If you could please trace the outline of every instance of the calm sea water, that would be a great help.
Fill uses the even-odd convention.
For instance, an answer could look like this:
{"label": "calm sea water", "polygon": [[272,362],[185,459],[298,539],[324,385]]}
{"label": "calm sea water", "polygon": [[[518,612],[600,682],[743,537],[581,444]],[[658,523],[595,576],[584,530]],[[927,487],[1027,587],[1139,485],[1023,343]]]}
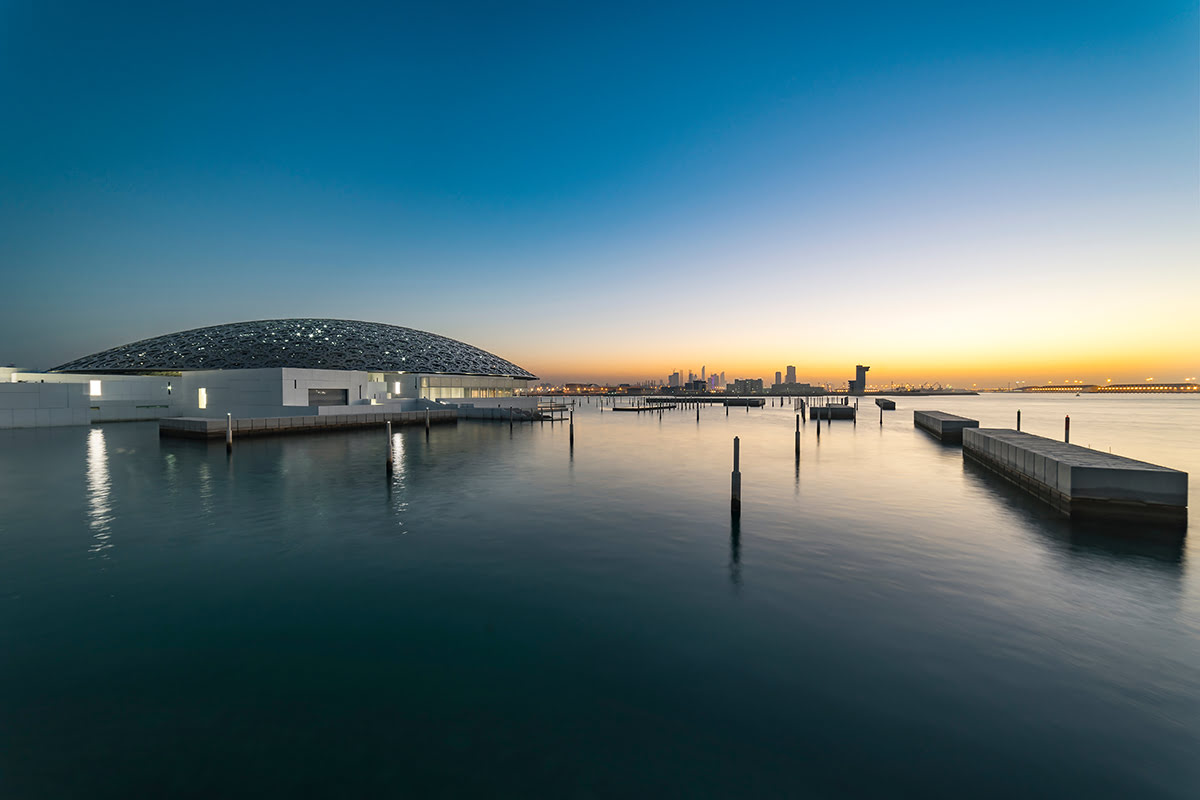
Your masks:
{"label": "calm sea water", "polygon": [[[1149,527],[1073,525],[912,427],[913,408],[939,408],[1010,428],[1020,406],[1026,431],[1058,437],[1069,412],[1073,442],[1188,470],[1195,516],[1200,469],[1200,401],[1190,397],[983,397],[902,399],[881,425],[868,397],[859,424],[804,425],[802,465],[794,467],[791,409],[675,411],[653,416],[578,410],[573,452],[564,426],[472,423],[397,433],[397,472],[386,479],[383,431],[241,441],[230,459],[221,445],[159,439],[154,423],[0,433],[0,798],[240,796],[727,797],[1051,796],[1200,797],[1200,543]],[[741,436],[744,509],[737,524],[729,514],[730,449]]]}

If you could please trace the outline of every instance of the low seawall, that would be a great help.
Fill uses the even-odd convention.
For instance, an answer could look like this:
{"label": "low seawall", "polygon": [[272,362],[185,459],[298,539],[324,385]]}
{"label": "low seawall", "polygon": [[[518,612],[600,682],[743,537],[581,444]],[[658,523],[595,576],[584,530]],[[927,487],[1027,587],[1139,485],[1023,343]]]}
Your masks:
{"label": "low seawall", "polygon": [[975,429],[963,431],[963,457],[974,460],[1070,516],[1147,517],[1166,519],[1186,519],[1188,474],[1181,471],[1009,429]]}
{"label": "low seawall", "polygon": [[[427,413],[430,425],[457,422],[458,414],[456,409],[436,409],[438,410],[348,414],[317,415],[236,419],[232,420],[234,437],[273,435],[374,427],[390,422],[396,425],[424,425]],[[159,436],[202,439],[219,439],[225,437],[227,421],[221,418],[176,417],[160,419],[159,424]]]}

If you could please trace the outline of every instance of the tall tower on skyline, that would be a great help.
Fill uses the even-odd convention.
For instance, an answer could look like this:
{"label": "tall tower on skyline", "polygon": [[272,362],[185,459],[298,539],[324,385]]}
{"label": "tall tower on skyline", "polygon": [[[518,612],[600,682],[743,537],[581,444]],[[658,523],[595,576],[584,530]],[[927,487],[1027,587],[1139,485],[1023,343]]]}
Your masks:
{"label": "tall tower on skyline", "polygon": [[793,365],[788,365],[786,368],[786,383],[791,384],[796,384],[796,367]]}
{"label": "tall tower on skyline", "polygon": [[854,380],[849,381],[849,393],[853,395],[862,395],[865,391],[865,376],[870,367],[862,365],[856,365],[856,376]]}

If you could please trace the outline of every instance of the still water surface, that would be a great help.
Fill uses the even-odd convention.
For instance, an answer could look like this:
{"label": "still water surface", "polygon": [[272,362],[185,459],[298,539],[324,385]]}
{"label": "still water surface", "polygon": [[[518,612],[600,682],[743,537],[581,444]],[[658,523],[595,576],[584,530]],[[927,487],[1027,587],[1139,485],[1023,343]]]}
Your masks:
{"label": "still water surface", "polygon": [[[794,465],[791,409],[675,411],[653,416],[578,410],[573,452],[564,425],[473,424],[397,431],[397,472],[386,479],[383,431],[243,440],[229,459],[221,445],[159,439],[154,423],[0,433],[0,797],[272,796],[705,797],[988,796],[1200,797],[1200,583],[1196,537],[1164,536],[1154,528],[1073,525],[912,427],[912,408],[938,408],[1009,428],[1020,406],[1025,431],[1058,437],[1069,412],[1073,442],[1188,470],[1195,511],[1200,460],[1200,403],[1191,397],[983,397],[902,399],[881,425],[868,397],[858,424],[804,425],[801,466]],[[742,437],[743,513],[731,522],[728,496],[732,436]]]}

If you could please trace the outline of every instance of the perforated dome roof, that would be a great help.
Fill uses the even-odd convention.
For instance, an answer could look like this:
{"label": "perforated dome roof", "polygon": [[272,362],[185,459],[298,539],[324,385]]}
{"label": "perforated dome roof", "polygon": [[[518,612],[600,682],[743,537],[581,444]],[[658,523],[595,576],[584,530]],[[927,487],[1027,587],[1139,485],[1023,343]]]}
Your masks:
{"label": "perforated dome roof", "polygon": [[235,323],[199,328],[138,341],[68,362],[51,370],[56,372],[111,373],[134,373],[289,367],[293,368],[477,375],[533,379],[532,374],[506,360],[468,344],[420,330],[379,323],[332,319],[278,319]]}

